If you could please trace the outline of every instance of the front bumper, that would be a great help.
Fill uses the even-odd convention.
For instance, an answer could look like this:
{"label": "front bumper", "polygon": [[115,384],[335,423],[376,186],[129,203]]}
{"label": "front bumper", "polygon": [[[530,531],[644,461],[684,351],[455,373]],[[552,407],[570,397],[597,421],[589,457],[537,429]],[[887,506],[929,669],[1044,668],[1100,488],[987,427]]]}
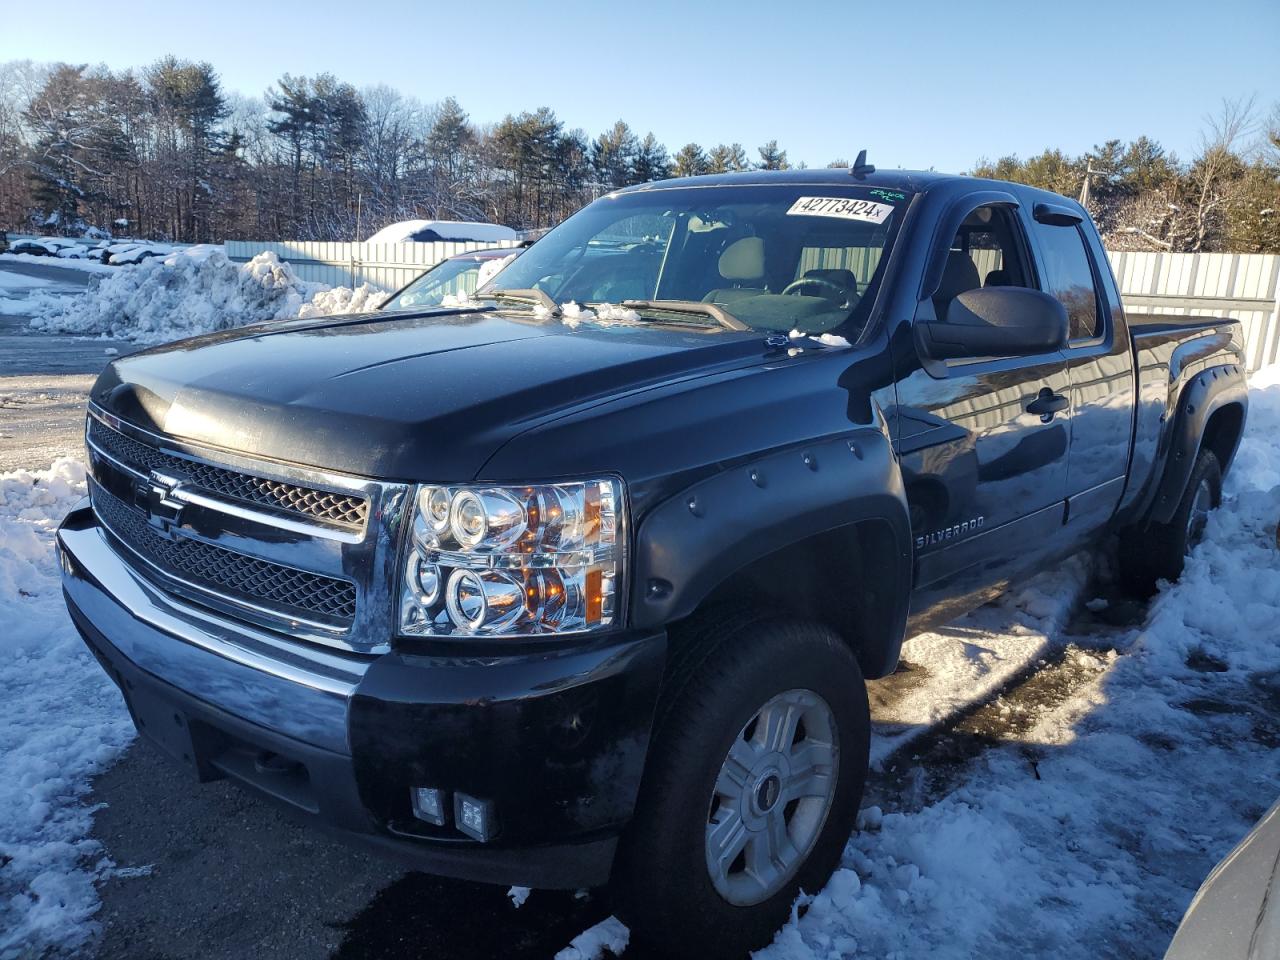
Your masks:
{"label": "front bumper", "polygon": [[[432,873],[488,882],[555,888],[597,887],[608,879],[619,834],[631,816],[639,786],[665,657],[666,637],[662,631],[616,634],[582,647],[527,656],[479,659],[412,656],[398,653],[372,657],[321,650],[177,601],[154,586],[117,556],[85,501],[66,517],[57,535],[67,604],[76,627],[122,692],[139,731],[202,780],[231,776],[299,812]],[[439,828],[412,817],[410,786],[434,787],[491,802],[498,830],[488,844],[470,840],[450,824]]]}

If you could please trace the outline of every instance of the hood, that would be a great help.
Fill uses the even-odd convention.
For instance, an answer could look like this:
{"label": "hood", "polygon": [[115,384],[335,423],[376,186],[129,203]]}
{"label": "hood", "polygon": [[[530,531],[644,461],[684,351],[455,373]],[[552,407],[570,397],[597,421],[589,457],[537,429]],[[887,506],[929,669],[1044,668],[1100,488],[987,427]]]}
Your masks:
{"label": "hood", "polygon": [[117,359],[101,374],[90,395],[95,403],[125,420],[155,432],[257,456],[384,479],[446,481],[470,480],[503,442],[532,426],[654,384],[764,362],[764,334],[649,326],[604,327],[585,324],[572,329],[556,321],[490,311],[440,314],[371,314],[260,325],[188,339]]}

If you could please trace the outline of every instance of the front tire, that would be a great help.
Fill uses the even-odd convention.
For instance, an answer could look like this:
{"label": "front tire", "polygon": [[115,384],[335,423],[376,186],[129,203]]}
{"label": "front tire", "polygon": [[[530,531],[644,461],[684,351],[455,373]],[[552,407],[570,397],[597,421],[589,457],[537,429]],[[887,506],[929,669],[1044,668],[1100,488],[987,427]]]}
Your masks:
{"label": "front tire", "polygon": [[1199,454],[1188,481],[1187,487],[1169,523],[1165,524],[1152,524],[1144,530],[1131,529],[1121,533],[1119,558],[1121,579],[1130,590],[1144,597],[1153,594],[1159,580],[1176,581],[1183,571],[1186,557],[1203,536],[1209,512],[1221,505],[1222,475],[1218,459],[1212,451],[1202,450]]}
{"label": "front tire", "polygon": [[741,956],[768,943],[786,918],[798,893],[820,891],[835,868],[854,825],[865,781],[869,747],[869,716],[864,682],[853,654],[836,634],[815,624],[743,619],[709,626],[674,654],[635,817],[622,844],[614,874],[618,908],[639,942],[650,944],[663,956]]}

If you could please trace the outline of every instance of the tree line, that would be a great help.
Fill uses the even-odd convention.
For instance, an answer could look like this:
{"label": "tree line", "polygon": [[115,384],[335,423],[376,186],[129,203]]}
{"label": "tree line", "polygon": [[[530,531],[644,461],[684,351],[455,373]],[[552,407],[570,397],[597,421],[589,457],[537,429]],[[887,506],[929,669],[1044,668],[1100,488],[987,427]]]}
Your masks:
{"label": "tree line", "polygon": [[[595,136],[568,126],[548,107],[510,114],[494,124],[475,123],[453,97],[428,105],[384,85],[358,89],[328,73],[308,77],[285,74],[259,98],[225,91],[212,64],[166,57],[137,70],[17,61],[0,64],[0,229],[82,235],[86,230],[183,242],[217,242],[227,238],[329,240],[362,239],[386,224],[408,218],[486,220],[526,229],[553,225],[593,198],[618,187],[676,176],[790,167],[787,153],[774,139],[750,152],[740,143],[683,146],[672,152],[651,132],[641,135],[622,120]],[[1185,164],[1150,138],[1107,142],[1078,158],[1053,149],[1025,161],[1012,156],[976,164],[974,174],[1017,180],[1076,196],[1088,179],[1088,204],[1112,244],[1134,249],[1280,251],[1280,113],[1259,141],[1250,104],[1230,104],[1208,130],[1202,150]]]}
{"label": "tree line", "polygon": [[1145,135],[1127,143],[1113,138],[1076,157],[1053,148],[1023,161],[1013,156],[977,163],[974,175],[1016,181],[1084,199],[1110,249],[1150,251],[1280,253],[1280,103],[1266,121],[1258,121],[1253,100],[1224,102],[1219,113],[1206,119],[1198,150],[1186,163]]}
{"label": "tree line", "polygon": [[0,64],[0,229],[79,234],[88,229],[183,242],[219,241],[229,237],[349,240],[407,218],[489,220],[524,229],[553,225],[602,192],[672,176],[788,167],[786,153],[773,141],[761,147],[754,162],[739,142],[705,149],[689,143],[672,156],[651,132],[641,136],[621,120],[594,138],[568,127],[548,107],[509,115],[494,125],[477,125],[453,97],[429,106],[383,85],[359,90],[327,73],[311,77],[285,75],[259,99],[225,92],[212,65],[168,56],[138,71],[22,61]]}

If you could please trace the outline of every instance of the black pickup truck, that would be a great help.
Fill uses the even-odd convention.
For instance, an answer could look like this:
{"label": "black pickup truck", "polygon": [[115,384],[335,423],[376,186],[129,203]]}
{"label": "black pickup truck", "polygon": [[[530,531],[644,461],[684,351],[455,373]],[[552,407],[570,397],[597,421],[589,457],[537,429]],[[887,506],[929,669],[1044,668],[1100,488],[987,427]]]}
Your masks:
{"label": "black pickup truck", "polygon": [[675,954],[727,955],[767,942],[799,892],[823,886],[853,829],[867,768],[869,723],[864,681],[894,672],[903,638],[968,610],[1061,557],[1116,536],[1121,572],[1140,586],[1175,576],[1220,492],[1244,426],[1247,402],[1240,326],[1227,320],[1127,319],[1103,247],[1085,211],[1073,201],[1015,184],[922,173],[879,172],[862,163],[852,169],[745,174],[658,182],[604,196],[546,235],[475,296],[447,308],[420,309],[395,298],[379,313],[263,324],[174,343],[115,360],[93,387],[87,421],[90,494],[59,530],[67,605],[86,642],[121,689],[139,730],[202,780],[228,776],[436,874],[539,887],[606,886],[635,935]]}

